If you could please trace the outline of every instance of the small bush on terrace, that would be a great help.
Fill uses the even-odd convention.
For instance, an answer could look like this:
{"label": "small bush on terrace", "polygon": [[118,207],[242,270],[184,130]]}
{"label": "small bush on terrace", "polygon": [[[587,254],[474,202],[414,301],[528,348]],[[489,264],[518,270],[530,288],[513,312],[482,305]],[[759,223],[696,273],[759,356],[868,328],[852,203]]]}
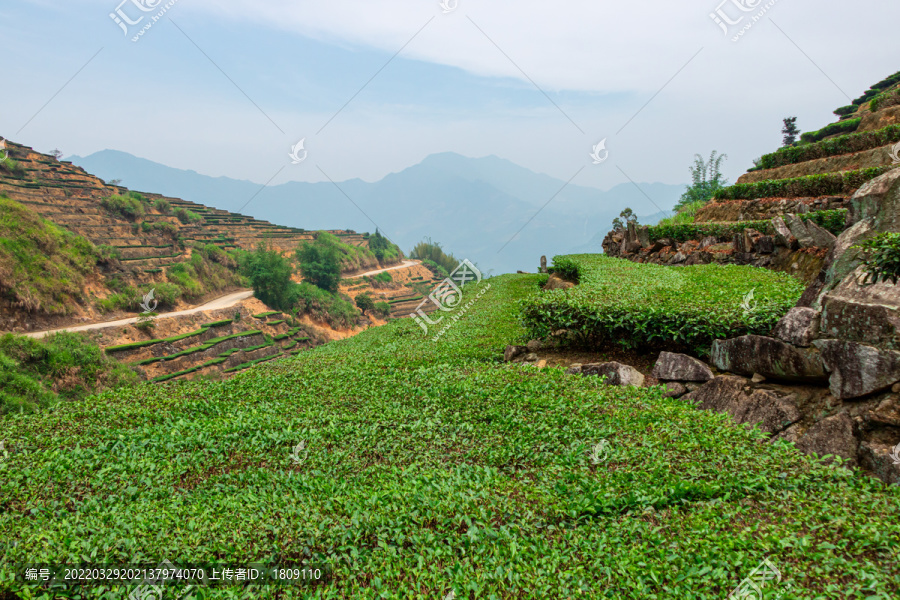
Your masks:
{"label": "small bush on terrace", "polygon": [[355,324],[359,314],[353,303],[347,297],[332,293],[306,282],[293,285],[290,298],[294,308],[292,313],[296,316],[306,314],[319,321],[325,322],[336,328],[349,328]]}
{"label": "small bush on terrace", "polygon": [[130,196],[113,195],[100,201],[101,206],[110,213],[124,218],[131,221],[135,221],[139,218],[144,216],[145,212],[144,204],[139,200]]}
{"label": "small bush on terrace", "polygon": [[308,242],[301,244],[296,252],[296,258],[299,262],[304,281],[332,293],[337,292],[342,270],[339,249],[334,235],[320,233],[314,242]]}
{"label": "small bush on terrace", "polygon": [[174,216],[179,219],[180,222],[184,224],[193,224],[201,222],[203,220],[201,216],[183,207],[179,207],[173,210]]}

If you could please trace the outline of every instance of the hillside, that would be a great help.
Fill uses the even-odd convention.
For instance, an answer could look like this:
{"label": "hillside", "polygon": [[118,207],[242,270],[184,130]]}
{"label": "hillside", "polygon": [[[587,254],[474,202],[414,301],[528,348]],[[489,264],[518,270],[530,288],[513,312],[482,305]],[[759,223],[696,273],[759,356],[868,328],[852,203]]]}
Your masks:
{"label": "hillside", "polygon": [[[383,316],[363,315],[351,304],[356,295],[365,291],[390,304],[386,315],[409,316],[411,300],[422,298],[421,284],[431,284],[433,273],[413,263],[404,263],[402,252],[379,235],[342,230],[318,232],[278,225],[177,198],[138,192],[108,183],[78,167],[5,140],[6,157],[0,167],[0,331],[26,332],[72,328],[81,330],[112,357],[135,368],[142,378],[157,380],[233,373],[250,365],[353,334],[373,324],[383,324]],[[241,255],[262,245],[292,260],[299,245],[316,240],[327,235],[339,253],[341,269],[351,283],[340,288],[345,298],[281,315],[253,298],[239,264]],[[397,282],[390,286],[352,279],[362,273],[398,267]],[[146,311],[147,304],[159,315],[142,321],[136,315]],[[340,304],[340,319],[327,312]]]}
{"label": "hillside", "polygon": [[[670,210],[683,190],[683,185],[641,183],[639,189],[630,183],[617,185],[605,191],[552,177],[532,171],[495,156],[471,158],[448,152],[428,156],[420,163],[372,182],[353,179],[338,182],[340,190],[330,183],[291,182],[269,186],[247,207],[246,212],[277,222],[306,228],[343,227],[362,229],[373,225],[343,194],[342,190],[382,227],[384,233],[403,248],[410,248],[426,236],[441,240],[457,253],[495,274],[534,269],[540,256],[571,252],[606,227],[625,205],[642,214],[653,214],[661,209]],[[166,166],[121,152],[107,150],[84,157],[70,157],[76,163],[105,178],[119,178],[134,189],[149,189],[196,200],[214,207],[234,209],[242,206],[261,189],[258,184],[221,177],[210,177]],[[498,255],[498,250],[536,213],[534,220]]]}
{"label": "hillside", "polygon": [[848,211],[851,198],[863,185],[898,166],[897,145],[900,141],[900,73],[877,83],[850,105],[834,110],[839,119],[817,131],[803,133],[796,144],[763,156],[734,184],[716,192],[713,200],[698,210],[690,222],[664,226],[634,227],[609,233],[603,243],[605,253],[637,261],[664,264],[703,264],[713,262],[729,264],[749,264],[786,271],[810,282],[818,275],[835,240],[849,222]]}

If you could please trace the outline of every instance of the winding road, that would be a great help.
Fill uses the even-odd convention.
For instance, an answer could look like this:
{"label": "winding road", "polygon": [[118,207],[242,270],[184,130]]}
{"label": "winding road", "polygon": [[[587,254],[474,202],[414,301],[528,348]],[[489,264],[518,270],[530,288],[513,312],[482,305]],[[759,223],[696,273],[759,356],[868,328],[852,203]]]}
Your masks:
{"label": "winding road", "polygon": [[[253,296],[253,290],[242,290],[219,297],[199,306],[184,310],[160,314],[154,318],[158,320],[190,315],[206,311],[224,309],[235,305],[244,300]],[[87,331],[104,328],[128,325],[138,322],[139,317],[134,317],[115,321],[99,322],[78,326],[66,327],[58,329],[27,333],[22,335],[34,338],[41,338],[54,333]],[[348,275],[342,278],[352,278],[375,275],[384,272],[413,266],[421,262],[416,260],[410,260],[396,266],[355,275]]]}

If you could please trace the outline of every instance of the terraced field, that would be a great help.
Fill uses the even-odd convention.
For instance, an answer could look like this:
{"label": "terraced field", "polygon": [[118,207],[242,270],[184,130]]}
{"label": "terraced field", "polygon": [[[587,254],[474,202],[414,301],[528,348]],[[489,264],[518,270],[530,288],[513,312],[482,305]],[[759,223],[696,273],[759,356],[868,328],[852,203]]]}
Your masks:
{"label": "terraced field", "polygon": [[[766,597],[890,600],[900,588],[900,489],[840,467],[822,465],[783,442],[763,444],[763,434],[734,425],[728,417],[664,397],[660,388],[610,388],[594,378],[566,375],[560,370],[502,363],[503,345],[526,339],[516,301],[537,295],[540,276],[493,277],[490,291],[435,344],[411,320],[399,320],[349,339],[250,369],[227,381],[146,385],[110,392],[37,415],[0,421],[8,455],[0,464],[1,589],[25,597],[75,597],[12,579],[14,566],[24,563],[226,562],[251,561],[325,567],[332,581],[307,588],[206,588],[189,590],[194,598],[511,598],[723,599],[766,558],[780,570],[781,581],[766,583]],[[90,597],[124,598],[127,589],[91,588]]]}

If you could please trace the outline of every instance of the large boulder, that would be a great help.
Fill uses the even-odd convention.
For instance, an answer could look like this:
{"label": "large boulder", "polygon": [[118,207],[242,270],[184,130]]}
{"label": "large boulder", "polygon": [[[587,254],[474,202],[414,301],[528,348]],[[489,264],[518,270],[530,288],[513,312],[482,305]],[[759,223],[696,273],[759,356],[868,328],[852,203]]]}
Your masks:
{"label": "large boulder", "polygon": [[858,458],[860,466],[872,472],[880,479],[889,484],[900,483],[900,460],[898,456],[899,450],[893,445],[874,442],[862,442],[859,447]]}
{"label": "large boulder", "polygon": [[774,238],[777,245],[790,248],[793,244],[795,240],[790,230],[787,226],[783,218],[779,216],[772,218],[772,223],[775,234]]}
{"label": "large boulder", "polygon": [[652,371],[652,376],[660,380],[677,381],[710,381],[714,376],[712,370],[703,362],[688,355],[666,352],[662,352]]}
{"label": "large boulder", "polygon": [[826,368],[832,373],[828,384],[833,395],[841,400],[860,397],[889,388],[900,380],[900,352],[881,349],[857,343],[840,340],[816,340],[812,344],[819,349]]}
{"label": "large boulder", "polygon": [[528,348],[525,346],[511,345],[507,345],[504,351],[504,361],[509,362],[513,361],[517,358],[522,357],[528,352]]}
{"label": "large boulder", "polygon": [[751,389],[748,379],[732,376],[719,376],[682,398],[694,402],[699,408],[729,414],[737,424],[759,425],[760,430],[771,435],[775,435],[801,419],[801,414],[791,396],[783,396],[771,390]]}
{"label": "large boulder", "polygon": [[862,185],[851,198],[848,217],[848,222],[852,224],[870,218],[875,219],[875,226],[881,231],[900,231],[900,169],[894,169]]}
{"label": "large boulder", "polygon": [[711,352],[711,361],[719,370],[749,376],[758,373],[768,378],[792,381],[824,383],[827,379],[822,361],[818,351],[813,348],[798,348],[777,339],[763,336],[748,335],[726,340],[714,340]]}
{"label": "large boulder", "polygon": [[813,454],[818,456],[833,455],[850,460],[851,465],[857,464],[857,456],[859,445],[856,423],[845,411],[816,422],[800,437],[796,444],[797,449],[806,454]]}
{"label": "large boulder", "polygon": [[821,303],[823,311],[822,331],[826,336],[893,349],[900,349],[900,286],[884,281],[875,284],[865,285],[861,283],[865,275],[860,267],[848,276],[823,297]]}
{"label": "large boulder", "polygon": [[645,378],[641,373],[632,367],[618,362],[608,362],[604,363],[584,364],[581,369],[581,374],[587,376],[605,376],[607,384],[622,386],[634,386],[639,387],[643,385]]}
{"label": "large boulder", "polygon": [[805,248],[815,246],[815,243],[806,225],[800,217],[792,214],[787,214],[785,217],[788,227],[792,235],[799,241],[800,247]]}
{"label": "large boulder", "polygon": [[804,307],[794,307],[778,323],[773,331],[772,336],[793,346],[807,347],[811,345],[812,341],[818,337],[821,323],[821,313],[813,309]]}
{"label": "large boulder", "polygon": [[830,249],[834,247],[837,237],[833,234],[810,220],[805,223],[807,231],[808,231],[816,247]]}

